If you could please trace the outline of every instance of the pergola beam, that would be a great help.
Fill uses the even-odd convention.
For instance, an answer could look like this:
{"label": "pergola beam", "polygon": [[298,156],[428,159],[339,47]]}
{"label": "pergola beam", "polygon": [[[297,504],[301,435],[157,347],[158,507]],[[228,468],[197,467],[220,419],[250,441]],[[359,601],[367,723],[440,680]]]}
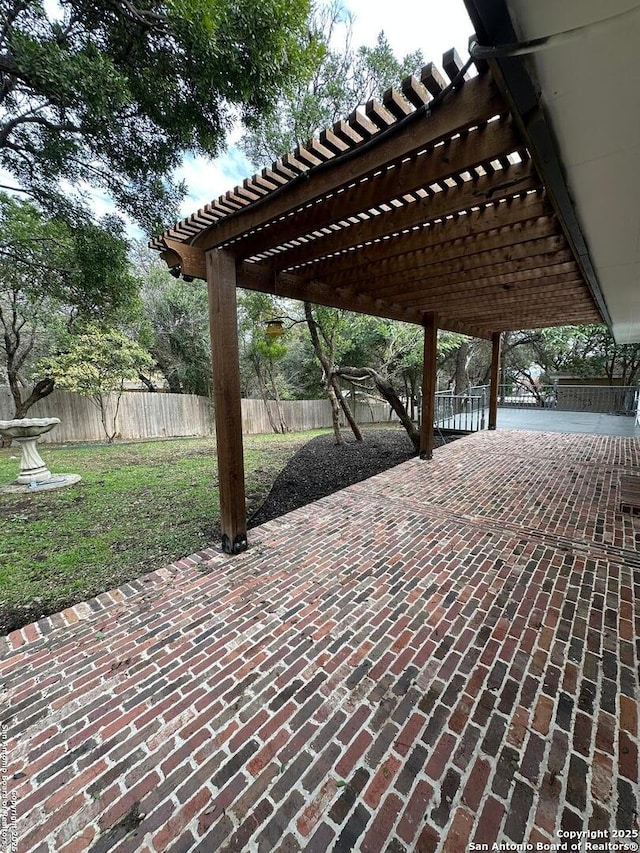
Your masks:
{"label": "pergola beam", "polygon": [[[361,268],[323,277],[326,282],[337,287],[344,283],[348,283],[355,287],[362,283],[375,298],[390,297],[396,289],[397,284],[424,278],[428,288],[428,279],[448,275],[453,283],[463,276],[476,277],[493,271],[499,265],[507,265],[507,271],[537,267],[555,259],[556,253],[563,253],[564,237],[560,235],[551,235],[539,238],[516,243],[507,242],[507,246],[460,255],[455,247],[430,251],[416,251],[396,258],[392,258]],[[566,260],[566,256],[562,256],[560,260]]]}
{"label": "pergola beam", "polygon": [[578,271],[568,271],[564,274],[523,278],[512,283],[500,285],[494,280],[467,281],[450,288],[442,286],[431,288],[420,294],[419,303],[433,299],[441,299],[446,296],[448,305],[456,310],[468,304],[478,305],[478,301],[507,302],[514,299],[520,300],[530,297],[535,299],[539,294],[543,296],[548,295],[553,299],[558,293],[558,285],[561,285],[563,296],[570,289],[575,289],[577,293],[581,293],[582,280]]}
{"label": "pergola beam", "polygon": [[[558,277],[558,284],[564,285],[566,281],[575,279],[577,268],[568,254],[560,256],[554,252],[554,256],[543,256],[542,260],[547,260],[547,265],[541,264],[539,258],[529,258],[526,263],[519,262],[517,266],[509,262],[485,268],[475,277],[472,271],[456,277],[448,285],[446,275],[436,276],[421,284],[416,273],[401,292],[393,294],[393,298],[400,304],[410,307],[414,305],[423,305],[425,298],[441,296],[445,297],[449,292],[454,296],[468,293],[472,296],[475,289],[489,291],[495,296],[506,292],[510,289],[529,288],[549,277]],[[554,259],[561,262],[553,263]]]}
{"label": "pergola beam", "polygon": [[420,103],[405,104],[398,93],[383,100],[392,111],[373,105],[381,130],[357,112],[349,118],[347,138],[337,125],[305,149],[301,148],[246,184],[246,189],[230,192],[162,236],[154,245],[164,248],[164,258],[187,276],[206,276],[205,251],[215,245],[233,253],[238,266],[238,285],[269,293],[406,322],[421,323],[425,312],[438,311],[440,327],[486,338],[496,329],[546,325],[564,321],[553,308],[563,310],[572,321],[598,319],[598,315],[529,155],[489,74],[482,74],[457,87],[425,115]]}
{"label": "pergola beam", "polygon": [[[336,281],[339,276],[346,276],[352,281],[354,272],[363,279],[375,275],[381,261],[389,266],[410,264],[416,262],[427,268],[435,264],[482,255],[480,260],[484,260],[486,252],[509,249],[513,247],[531,247],[532,241],[557,236],[559,231],[557,222],[553,216],[543,216],[540,204],[533,206],[533,217],[525,217],[521,220],[510,223],[508,215],[504,224],[498,224],[498,220],[494,219],[494,225],[475,234],[473,229],[483,217],[475,214],[463,217],[461,221],[451,225],[450,235],[438,225],[407,234],[403,234],[346,252],[340,256],[323,260],[295,272],[302,278],[319,278]],[[489,260],[495,259],[495,253]]]}
{"label": "pergola beam", "polygon": [[[359,293],[348,287],[335,288],[322,281],[303,281],[293,274],[276,272],[268,265],[244,261],[237,265],[238,286],[271,294],[355,312],[422,325],[424,312],[414,309],[408,309],[389,300],[374,300],[365,292]],[[442,317],[441,328],[481,338],[490,338],[490,330],[473,323],[462,325],[453,318]]]}
{"label": "pergola beam", "polygon": [[[327,234],[310,239],[307,243],[293,248],[274,256],[274,260],[281,269],[288,269],[345,249],[444,217],[450,216],[479,205],[486,205],[504,198],[514,201],[513,195],[540,189],[541,185],[529,160],[504,170],[466,181],[459,187],[448,187],[442,191],[421,199],[416,200],[394,210],[392,216],[387,216],[384,212]],[[484,208],[486,215],[497,207]],[[549,210],[547,205],[542,212]]]}
{"label": "pergola beam", "polygon": [[[529,251],[519,252],[519,257],[514,258],[513,250],[506,253],[496,252],[490,257],[475,257],[478,267],[472,265],[463,258],[433,266],[425,262],[410,266],[397,265],[392,269],[386,269],[378,285],[369,284],[368,290],[374,298],[393,298],[402,303],[410,303],[415,297],[415,293],[425,293],[431,286],[446,283],[448,275],[451,286],[459,286],[475,280],[503,275],[510,277],[520,272],[543,269],[547,266],[570,262],[572,258],[569,250],[553,248],[559,244],[539,244],[532,247],[528,247]],[[367,280],[360,282],[351,279],[352,287],[361,283],[366,286]]]}
{"label": "pergola beam", "polygon": [[201,235],[196,242],[204,249],[245,238],[255,229],[263,228],[266,224],[313,205],[327,196],[368,177],[391,163],[398,162],[471,127],[482,124],[492,117],[505,112],[504,103],[493,85],[479,77],[469,81],[448,101],[446,109],[435,110],[426,121],[415,121],[403,126],[401,133],[395,127],[381,140],[373,138],[370,145],[353,149],[353,154],[334,163],[329,161],[325,170],[323,165],[309,175],[304,174],[296,181],[291,181],[287,192],[265,197],[265,201],[241,211],[232,217],[227,217]]}
{"label": "pergola beam", "polygon": [[[401,163],[389,163],[383,170],[339,187],[327,186],[327,193],[313,203],[292,210],[285,216],[266,223],[260,230],[244,235],[239,245],[234,241],[222,244],[231,245],[246,258],[308,234],[318,229],[400,198],[479,166],[486,164],[516,150],[520,144],[509,121],[496,121],[445,143],[440,148],[430,149]],[[199,238],[197,244],[203,245],[204,238]]]}
{"label": "pergola beam", "polygon": [[316,203],[291,211],[287,216],[266,224],[260,231],[243,235],[241,240],[224,243],[245,259],[279,246],[296,238],[302,238],[316,230],[401,199],[435,184],[439,184],[447,179],[498,158],[514,150],[518,143],[510,124],[496,121],[463,137],[456,138],[447,143],[441,156],[432,157],[425,153],[401,164],[390,164],[384,171],[338,189]]}

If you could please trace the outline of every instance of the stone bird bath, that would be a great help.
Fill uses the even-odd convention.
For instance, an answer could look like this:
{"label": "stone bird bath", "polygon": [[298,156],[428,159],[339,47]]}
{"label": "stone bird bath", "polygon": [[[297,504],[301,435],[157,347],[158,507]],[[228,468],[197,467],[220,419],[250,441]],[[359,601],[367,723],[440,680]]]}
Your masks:
{"label": "stone bird bath", "polygon": [[0,419],[0,435],[11,439],[19,445],[22,451],[19,474],[16,481],[4,490],[16,491],[59,488],[79,481],[80,477],[76,475],[52,475],[39,453],[36,445],[39,436],[48,432],[61,422],[59,418],[24,418],[5,421]]}

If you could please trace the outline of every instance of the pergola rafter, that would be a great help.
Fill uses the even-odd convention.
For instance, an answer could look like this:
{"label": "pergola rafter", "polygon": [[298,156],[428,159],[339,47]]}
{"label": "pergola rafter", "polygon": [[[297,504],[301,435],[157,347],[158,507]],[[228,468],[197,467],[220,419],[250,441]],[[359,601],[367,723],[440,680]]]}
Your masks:
{"label": "pergola rafter", "polygon": [[[444,56],[444,75],[432,64],[365,106],[175,226],[152,242],[169,265],[185,275],[209,280],[211,304],[227,306],[212,319],[212,334],[235,335],[229,288],[242,287],[425,326],[426,384],[433,392],[433,338],[435,323],[441,328],[493,340],[494,361],[499,331],[602,320],[593,291],[587,283],[527,148],[527,142],[485,63],[479,63],[479,74],[471,79],[454,51]],[[236,505],[224,529],[228,549],[238,550],[240,506]],[[220,388],[220,407],[239,395],[239,389]],[[214,375],[226,375],[219,346],[214,354]],[[222,429],[227,445],[222,452],[238,455],[238,447]],[[422,455],[431,456],[431,438],[424,432]]]}

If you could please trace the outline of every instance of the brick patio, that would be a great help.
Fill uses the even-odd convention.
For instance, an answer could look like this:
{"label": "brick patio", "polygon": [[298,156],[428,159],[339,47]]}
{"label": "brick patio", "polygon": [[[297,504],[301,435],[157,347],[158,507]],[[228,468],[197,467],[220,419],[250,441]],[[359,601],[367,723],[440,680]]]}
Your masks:
{"label": "brick patio", "polygon": [[432,464],[414,460],[252,531],[250,551],[231,559],[206,551],[3,638],[1,673],[11,789],[16,795],[20,852],[229,851],[464,851],[473,842],[552,842],[568,831],[637,828],[638,793],[638,655],[640,584],[640,519],[618,512],[620,475],[639,472],[640,443],[632,438],[501,431],[477,434],[436,451]]}

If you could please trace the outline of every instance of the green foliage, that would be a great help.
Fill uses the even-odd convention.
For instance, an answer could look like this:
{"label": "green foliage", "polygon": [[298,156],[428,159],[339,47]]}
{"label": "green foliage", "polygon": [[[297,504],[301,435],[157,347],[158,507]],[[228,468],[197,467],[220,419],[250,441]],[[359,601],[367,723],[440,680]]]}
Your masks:
{"label": "green foliage", "polygon": [[123,222],[115,216],[105,217],[97,224],[85,218],[72,226],[62,219],[44,215],[34,204],[14,199],[0,192],[0,291],[21,293],[23,303],[35,304],[45,299],[65,307],[77,318],[87,319],[112,317],[131,307],[137,296],[137,282],[130,270]]}
{"label": "green foliage", "polygon": [[320,399],[324,394],[321,373],[315,356],[307,327],[303,324],[292,327],[286,334],[287,342],[287,352],[278,366],[289,395],[295,399]]}
{"label": "green foliage", "polygon": [[117,421],[120,399],[124,389],[124,381],[137,379],[140,373],[153,366],[153,359],[138,343],[119,330],[88,323],[82,330],[68,337],[66,349],[56,355],[43,359],[39,366],[40,371],[49,377],[62,389],[77,393],[90,398],[99,410],[107,441],[112,442],[117,434]]}
{"label": "green foliage", "polygon": [[573,327],[563,327],[541,330],[534,340],[534,350],[537,361],[546,373],[559,372],[582,377],[606,377],[610,380],[621,379],[627,384],[633,384],[637,379],[640,366],[640,344],[617,345],[604,325],[584,325]]}
{"label": "green foliage", "polygon": [[[46,216],[34,205],[0,193],[0,364],[13,395],[17,417],[23,417],[29,407],[53,388],[51,383],[39,384],[42,378],[32,369],[37,360],[57,347],[59,339],[78,323],[100,319],[106,322],[115,322],[134,311],[137,298],[137,282],[131,273],[122,223],[113,216],[97,224],[85,219],[72,226],[58,217]],[[24,388],[28,380],[36,380],[35,392],[26,398]]]}
{"label": "green foliage", "polygon": [[217,154],[236,111],[249,124],[256,124],[260,115],[273,104],[280,89],[301,73],[306,73],[316,51],[305,40],[308,0],[129,0],[69,0],[53,8],[36,0],[7,0],[0,9],[0,165],[12,174],[22,188],[44,204],[69,211],[72,206],[61,187],[61,180],[106,189],[122,209],[130,213],[150,232],[171,219],[183,188],[172,185],[169,178],[185,152]]}
{"label": "green foliage", "polygon": [[267,406],[266,410],[273,430],[278,433],[285,433],[289,430],[281,403],[281,398],[292,396],[280,370],[280,362],[287,356],[288,346],[285,338],[270,337],[267,333],[267,323],[277,318],[282,319],[285,308],[285,302],[267,294],[250,291],[240,291],[238,303],[239,311],[239,333],[241,368],[241,380],[248,396],[253,396],[254,388],[266,403],[270,400],[275,401],[275,407]]}
{"label": "green foliage", "polygon": [[442,362],[450,356],[455,354],[461,345],[469,340],[467,336],[457,333],[445,331],[439,331],[438,336],[438,359]]}
{"label": "green foliage", "polygon": [[543,380],[550,380],[554,374],[561,373],[584,378],[607,378],[610,382],[619,381],[626,385],[633,385],[640,377],[640,344],[617,345],[606,327],[602,325],[583,325],[559,327],[540,330],[509,333],[506,338],[506,364],[508,375],[531,383],[539,373]]}
{"label": "green foliage", "polygon": [[154,360],[139,344],[124,333],[116,329],[106,329],[95,324],[86,324],[82,331],[69,337],[67,350],[42,360],[40,370],[53,378],[60,388],[92,398],[111,392],[121,392],[125,381],[137,378],[139,372],[152,366]]}
{"label": "green foliage", "polygon": [[[322,377],[299,304],[288,300],[278,300],[266,294],[240,291],[240,346],[244,393],[251,396],[254,392],[255,363],[270,359],[271,367],[277,371],[277,382],[282,395],[298,399],[323,397]],[[314,305],[313,316],[318,325],[321,338],[328,352],[332,352],[337,366],[371,367],[409,395],[416,396],[421,386],[424,336],[422,327],[386,319]],[[455,371],[455,358],[458,348],[469,339],[459,334],[441,331],[438,337],[438,367],[446,375]],[[284,337],[272,342],[263,334],[266,320],[275,316],[286,317]],[[481,371],[488,366],[482,362]]]}
{"label": "green foliage", "polygon": [[212,376],[207,287],[203,281],[186,282],[169,275],[164,264],[155,258],[150,263],[147,258],[141,277],[141,298],[143,305],[143,318],[137,335],[152,354],[172,393],[187,393],[210,396]]}
{"label": "green foliage", "polygon": [[[316,7],[308,30],[306,48],[309,55],[316,55],[316,62],[308,67],[287,90],[274,108],[244,138],[240,145],[255,164],[266,165],[306,141],[324,127],[329,127],[372,97],[378,97],[387,88],[398,83],[402,77],[414,71],[424,63],[420,52],[409,54],[400,61],[396,59],[383,33],[379,35],[374,47],[363,46],[354,52],[351,46],[351,22],[339,3],[334,2]],[[341,35],[343,40],[340,48],[333,47]]]}
{"label": "green foliage", "polygon": [[238,293],[239,325],[240,337],[246,358],[258,365],[267,364],[272,366],[287,354],[287,344],[280,338],[271,338],[265,334],[266,324],[271,320],[282,316],[286,309],[276,297],[260,292],[243,290]]}

